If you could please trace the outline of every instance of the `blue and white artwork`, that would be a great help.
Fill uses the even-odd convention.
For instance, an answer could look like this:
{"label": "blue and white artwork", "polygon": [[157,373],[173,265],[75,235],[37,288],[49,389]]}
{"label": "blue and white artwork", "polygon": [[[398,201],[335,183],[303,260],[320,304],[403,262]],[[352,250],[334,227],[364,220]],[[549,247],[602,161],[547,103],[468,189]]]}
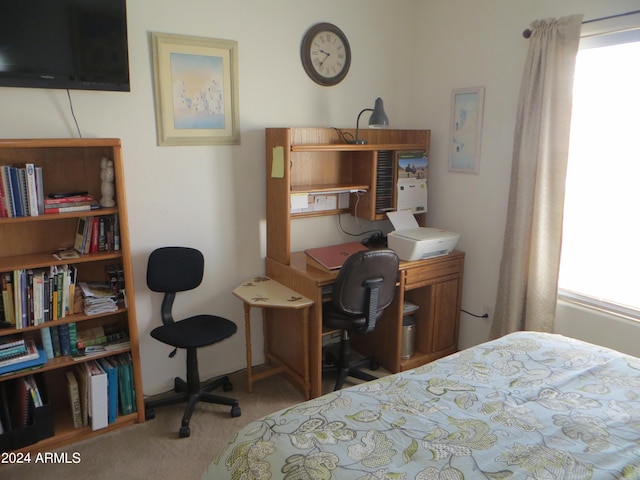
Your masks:
{"label": "blue and white artwork", "polygon": [[480,142],[483,102],[483,87],[476,89],[462,89],[454,92],[452,114],[452,126],[450,152],[450,170],[457,171],[477,172],[480,148]]}
{"label": "blue and white artwork", "polygon": [[170,53],[170,67],[173,96],[173,120],[175,129],[225,129],[224,91],[224,66],[222,57],[179,53]]}

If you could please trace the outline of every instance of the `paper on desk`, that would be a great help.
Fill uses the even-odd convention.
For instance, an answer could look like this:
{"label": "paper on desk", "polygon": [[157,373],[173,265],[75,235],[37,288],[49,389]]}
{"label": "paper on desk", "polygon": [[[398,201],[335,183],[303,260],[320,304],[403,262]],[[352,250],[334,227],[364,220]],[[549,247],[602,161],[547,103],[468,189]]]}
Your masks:
{"label": "paper on desk", "polygon": [[387,216],[393,225],[396,231],[409,230],[419,228],[419,224],[414,216],[411,211],[407,210],[402,210],[398,211],[392,212],[387,212]]}

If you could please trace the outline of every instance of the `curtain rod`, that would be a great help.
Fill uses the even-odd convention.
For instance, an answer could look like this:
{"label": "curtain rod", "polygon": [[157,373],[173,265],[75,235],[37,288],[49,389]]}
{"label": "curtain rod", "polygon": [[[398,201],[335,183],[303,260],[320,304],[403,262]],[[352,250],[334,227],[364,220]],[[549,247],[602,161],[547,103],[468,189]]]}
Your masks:
{"label": "curtain rod", "polygon": [[[636,11],[631,11],[623,13],[608,16],[604,17],[587,20],[583,21],[582,24],[592,23],[593,22],[611,19],[640,13],[640,10],[634,10]],[[532,31],[528,28],[523,31],[523,37],[528,39],[531,35]]]}

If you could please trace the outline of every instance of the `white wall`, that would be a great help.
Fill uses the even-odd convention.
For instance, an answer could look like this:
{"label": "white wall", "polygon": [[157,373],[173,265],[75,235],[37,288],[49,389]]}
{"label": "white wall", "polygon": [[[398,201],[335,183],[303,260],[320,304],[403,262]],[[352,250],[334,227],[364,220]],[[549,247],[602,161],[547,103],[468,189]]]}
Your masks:
{"label": "white wall", "polygon": [[[428,128],[432,130],[429,223],[462,233],[459,247],[467,252],[463,307],[476,312],[494,303],[502,244],[517,93],[527,45],[520,33],[533,19],[585,12],[585,19],[637,8],[637,0],[600,1],[594,0],[522,0],[487,0],[480,2],[457,0],[324,0],[321,14],[314,2],[297,0],[272,0],[266,3],[248,0],[128,0],[131,93],[71,91],[71,99],[84,137],[115,137],[122,138],[136,290],[136,300],[145,395],[171,388],[173,376],[184,374],[184,352],[169,360],[169,348],[148,337],[150,329],[159,324],[159,294],[150,293],[145,284],[146,259],[151,250],[162,245],[183,244],[201,248],[207,260],[205,279],[199,291],[179,296],[175,304],[178,315],[209,311],[230,318],[240,326],[237,336],[200,352],[202,378],[245,367],[242,305],[230,292],[244,278],[264,272],[264,127],[291,126],[353,127],[357,113],[381,96],[394,128]],[[150,37],[150,31],[238,40],[241,146],[158,147],[156,143]],[[65,91],[0,87],[0,131],[3,137],[77,137]],[[485,113],[480,175],[453,174],[446,170],[450,89],[478,85],[486,86]],[[329,88],[316,85],[306,77],[299,60],[299,45],[305,29],[321,20],[335,23],[349,36],[353,55],[351,70],[342,84]],[[334,218],[295,222],[294,250],[341,240]],[[461,348],[486,340],[489,322],[462,315]],[[370,228],[345,217],[342,224],[352,231]],[[259,346],[261,330],[256,322],[254,345]]]}
{"label": "white wall", "polygon": [[[420,27],[416,46],[418,53],[414,60],[417,70],[411,89],[414,101],[413,111],[414,123],[426,121],[432,131],[429,195],[430,208],[429,222],[433,225],[461,233],[459,248],[466,252],[462,308],[480,314],[486,304],[492,312],[496,296],[506,216],[516,110],[520,81],[528,45],[521,32],[534,20],[583,13],[586,20],[640,9],[638,0],[619,0],[604,2],[589,0],[553,0],[513,1],[491,0],[476,2],[465,0],[434,0],[417,2]],[[447,165],[451,88],[486,86],[480,171],[479,175],[448,172]],[[640,326],[615,322],[616,328],[610,329],[613,318],[599,314],[591,318],[591,329],[600,333],[584,339],[616,348],[620,346],[619,337]],[[487,339],[490,322],[461,313],[460,348],[465,348]],[[584,332],[579,321],[583,312],[569,306],[558,310],[558,322],[562,333],[580,338]]]}

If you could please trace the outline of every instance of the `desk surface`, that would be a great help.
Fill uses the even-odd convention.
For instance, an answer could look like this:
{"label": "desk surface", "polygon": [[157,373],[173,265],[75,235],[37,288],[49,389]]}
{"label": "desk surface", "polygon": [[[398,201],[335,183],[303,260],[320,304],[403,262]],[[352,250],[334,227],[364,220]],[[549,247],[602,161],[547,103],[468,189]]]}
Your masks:
{"label": "desk surface", "polygon": [[[337,276],[339,269],[334,270],[330,273],[316,268],[308,264],[306,260],[306,255],[304,251],[292,253],[289,267],[294,270],[315,281],[318,286],[322,286],[332,284]],[[423,267],[427,262],[430,264],[441,262],[448,262],[454,256],[465,255],[460,251],[455,250],[447,255],[422,260],[410,261],[400,261],[399,270],[402,271],[410,269]]]}
{"label": "desk surface", "polygon": [[265,308],[304,308],[312,305],[313,301],[288,288],[266,276],[256,276],[248,279],[241,283],[237,288],[233,290],[233,294],[251,306]]}

